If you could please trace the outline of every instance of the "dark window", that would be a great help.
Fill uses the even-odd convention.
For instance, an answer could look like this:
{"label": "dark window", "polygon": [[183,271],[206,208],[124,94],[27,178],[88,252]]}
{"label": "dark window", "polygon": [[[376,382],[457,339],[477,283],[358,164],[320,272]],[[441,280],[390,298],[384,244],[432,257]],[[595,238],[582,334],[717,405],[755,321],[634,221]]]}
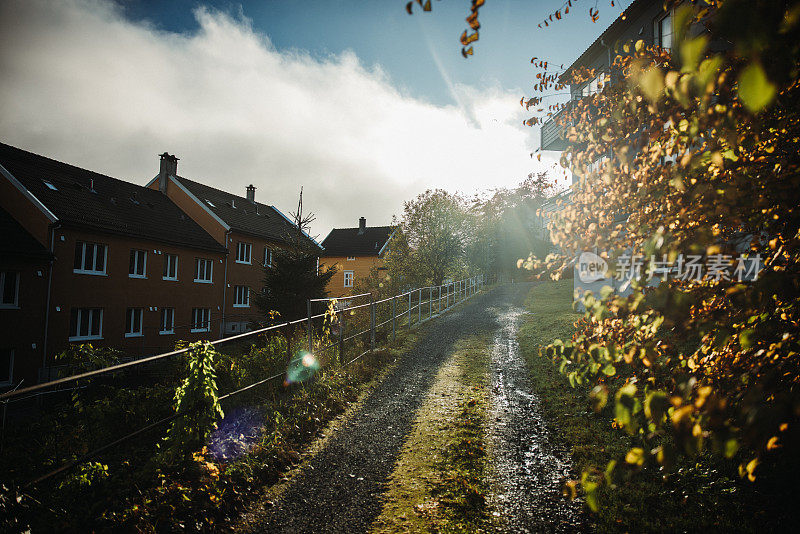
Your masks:
{"label": "dark window", "polygon": [[147,251],[132,249],[130,253],[129,272],[129,277],[138,277],[142,278],[146,277],[146,267]]}
{"label": "dark window", "polygon": [[164,261],[164,269],[163,278],[166,280],[177,280],[177,271],[178,255],[166,254]]}
{"label": "dark window", "polygon": [[70,340],[76,341],[90,339],[98,339],[102,337],[102,324],[103,310],[100,308],[72,308],[71,313]]}
{"label": "dark window", "polygon": [[0,299],[0,306],[9,307],[16,307],[18,304],[18,297],[19,273],[15,271],[0,271]]}
{"label": "dark window", "polygon": [[126,312],[126,331],[125,333],[126,337],[137,336],[142,335],[142,326],[143,308],[128,308]]}
{"label": "dark window", "polygon": [[74,267],[75,272],[95,274],[105,274],[105,270],[107,247],[103,244],[90,243],[79,241],[76,244]]}

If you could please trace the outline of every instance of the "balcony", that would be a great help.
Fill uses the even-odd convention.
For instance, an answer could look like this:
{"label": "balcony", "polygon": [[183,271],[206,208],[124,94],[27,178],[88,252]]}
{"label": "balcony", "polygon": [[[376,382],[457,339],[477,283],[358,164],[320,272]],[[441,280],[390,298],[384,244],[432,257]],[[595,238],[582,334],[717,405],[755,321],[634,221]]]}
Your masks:
{"label": "balcony", "polygon": [[560,110],[546,121],[541,127],[541,150],[558,151],[562,151],[566,149],[568,144],[565,138],[566,125],[564,118],[570,106],[566,106]]}

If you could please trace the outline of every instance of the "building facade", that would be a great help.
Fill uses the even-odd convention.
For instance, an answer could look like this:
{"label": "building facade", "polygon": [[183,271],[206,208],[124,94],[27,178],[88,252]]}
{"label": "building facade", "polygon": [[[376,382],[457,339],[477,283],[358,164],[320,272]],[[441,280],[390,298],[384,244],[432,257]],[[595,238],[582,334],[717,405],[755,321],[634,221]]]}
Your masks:
{"label": "building facade", "polygon": [[159,192],[6,145],[0,143],[0,206],[7,217],[6,226],[16,225],[15,241],[3,234],[1,248],[10,250],[2,256],[3,281],[14,280],[17,285],[16,297],[0,310],[9,319],[3,323],[0,367],[6,362],[9,349],[13,350],[12,384],[37,382],[37,370],[58,364],[54,356],[75,342],[117,348],[134,357],[171,349],[177,340],[195,340],[214,336],[222,315],[223,284],[220,278],[228,251],[174,203]]}
{"label": "building facade", "polygon": [[177,175],[177,158],[164,152],[161,156],[159,174],[146,185],[149,189],[167,197],[190,216],[228,252],[220,271],[223,290],[221,309],[221,322],[217,333],[221,336],[245,332],[265,319],[253,303],[252,295],[263,288],[264,269],[270,267],[274,251],[280,248],[291,247],[299,244],[321,250],[318,244],[306,234],[299,232],[297,226],[275,207],[255,201],[256,188],[252,185],[247,187],[244,196],[235,195]]}
{"label": "building facade", "polygon": [[359,226],[354,228],[333,229],[321,244],[325,251],[320,262],[326,266],[336,266],[336,273],[327,286],[329,296],[338,297],[352,295],[356,280],[365,278],[369,276],[373,268],[379,271],[385,270],[384,259],[394,227],[390,226],[366,227],[366,218],[360,217]]}

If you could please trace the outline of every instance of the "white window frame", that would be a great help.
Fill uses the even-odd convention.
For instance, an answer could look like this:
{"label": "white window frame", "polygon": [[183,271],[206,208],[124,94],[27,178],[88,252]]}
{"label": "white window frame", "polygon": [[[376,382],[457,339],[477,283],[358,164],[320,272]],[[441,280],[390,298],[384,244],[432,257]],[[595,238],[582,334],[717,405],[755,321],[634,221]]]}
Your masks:
{"label": "white window frame", "polygon": [[[98,335],[92,335],[90,331],[87,335],[80,335],[79,333],[75,335],[71,335],[68,339],[70,342],[77,341],[103,340],[103,320],[104,312],[103,308],[77,308],[78,315],[77,313],[76,325],[79,332],[80,328],[81,320],[81,315],[85,312],[90,314],[90,318],[88,322],[91,331],[91,317],[95,312],[99,312],[98,329]],[[71,309],[70,316],[70,320],[71,322],[72,311]],[[70,323],[70,328],[73,326]]]}
{"label": "white window frame", "polygon": [[[654,20],[654,41],[657,46],[670,51],[673,49],[674,27],[674,19],[672,10],[671,9]],[[668,33],[669,37],[669,46],[664,47],[663,42],[662,23],[668,19],[670,26]]]}
{"label": "white window frame", "polygon": [[[82,268],[73,268],[73,272],[77,274],[85,274],[101,276],[106,276],[107,274],[108,263],[107,259],[108,253],[108,246],[104,244],[82,241],[78,240],[75,244],[82,243],[81,262]],[[103,246],[103,270],[101,271],[93,269],[86,269],[84,263],[87,245],[93,246],[93,256],[92,254],[93,265],[96,265],[97,261],[97,246]]]}
{"label": "white window frame", "polygon": [[[233,308],[250,308],[250,291],[249,287],[245,286],[234,286],[234,301]],[[244,291],[244,298],[242,302],[240,292]]]}
{"label": "white window frame", "polygon": [[[202,258],[196,258],[195,277],[193,282],[200,283],[213,283],[213,266],[214,262],[212,259]],[[210,269],[203,269],[203,274],[204,276],[208,270],[210,275],[208,279],[203,278],[199,278],[200,274],[200,266],[202,261],[204,266],[210,265]]]}
{"label": "white window frame", "polygon": [[2,299],[5,292],[5,286],[8,273],[14,273],[16,278],[13,302],[4,302],[0,301],[0,309],[19,309],[19,290],[21,273],[18,271],[7,270],[9,271],[0,271],[0,299]]}
{"label": "white window frame", "polygon": [[[239,241],[237,245],[236,263],[245,264],[252,264],[252,243],[250,243]],[[246,255],[246,259],[240,259],[245,257]]]}
{"label": "white window frame", "polygon": [[355,261],[356,259],[356,257],[354,256],[347,256],[346,259],[348,261]]}
{"label": "white window frame", "polygon": [[[137,249],[131,249],[131,254],[134,255],[134,273],[130,273],[130,263],[129,266],[129,278],[147,279],[147,250]],[[142,263],[141,267],[142,274],[138,274],[140,263],[140,259],[142,259]]]}
{"label": "white window frame", "polygon": [[[126,329],[124,337],[128,338],[137,337],[143,337],[143,321],[144,309],[142,308],[132,307],[126,309]],[[138,331],[134,331],[135,323],[135,317],[138,311],[139,326]]]}
{"label": "white window frame", "polygon": [[[178,255],[165,253],[164,258],[165,263],[164,266],[166,273],[162,277],[163,280],[170,281],[178,281]],[[174,270],[174,276],[169,276],[170,266],[172,266]],[[172,264],[171,259],[174,259],[174,264]]]}
{"label": "white window frame", "polygon": [[273,250],[271,247],[267,246],[266,248],[265,246],[264,257],[264,261],[263,263],[265,267],[270,267],[272,266],[273,258]]}
{"label": "white window frame", "polygon": [[9,363],[8,376],[8,380],[4,381],[0,381],[0,387],[8,386],[12,385],[13,381],[14,360],[15,354],[14,349],[7,349],[9,354]]}
{"label": "white window frame", "polygon": [[[161,335],[167,335],[175,333],[175,308],[163,307],[161,310],[160,328],[159,333]],[[168,309],[171,311],[169,328],[167,330],[165,327],[165,315]]]}
{"label": "white window frame", "polygon": [[[192,327],[190,331],[192,333],[203,333],[210,332],[211,326],[211,308],[192,308]],[[202,321],[198,321],[198,312],[204,316]],[[205,324],[205,326],[199,328],[196,326],[200,324]]]}
{"label": "white window frame", "polygon": [[348,288],[352,288],[354,283],[354,271],[350,270],[345,270],[344,272],[343,270],[344,282],[344,287]]}

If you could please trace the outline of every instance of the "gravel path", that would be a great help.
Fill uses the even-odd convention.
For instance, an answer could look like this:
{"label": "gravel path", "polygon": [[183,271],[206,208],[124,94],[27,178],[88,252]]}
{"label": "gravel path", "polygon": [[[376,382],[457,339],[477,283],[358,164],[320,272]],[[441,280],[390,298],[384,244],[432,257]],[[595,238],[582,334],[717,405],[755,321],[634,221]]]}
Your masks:
{"label": "gravel path", "polygon": [[[494,507],[500,512],[504,530],[511,532],[576,532],[585,526],[581,502],[568,502],[561,495],[561,486],[565,478],[572,478],[568,451],[550,436],[542,415],[538,397],[533,395],[525,362],[515,336],[524,310],[514,305],[494,310],[500,327],[494,339],[492,359],[492,400],[490,414],[490,439],[493,468]],[[519,285],[527,288],[518,295],[527,295],[530,284]]]}
{"label": "gravel path", "polygon": [[272,506],[258,508],[250,514],[243,529],[250,532],[366,532],[381,510],[380,498],[417,411],[440,366],[447,358],[459,338],[484,330],[497,330],[496,313],[488,313],[488,309],[503,309],[513,301],[521,302],[526,295],[519,286],[505,286],[473,298],[428,324],[424,335],[415,348],[400,359],[396,368],[368,396],[361,407],[305,466]]}

